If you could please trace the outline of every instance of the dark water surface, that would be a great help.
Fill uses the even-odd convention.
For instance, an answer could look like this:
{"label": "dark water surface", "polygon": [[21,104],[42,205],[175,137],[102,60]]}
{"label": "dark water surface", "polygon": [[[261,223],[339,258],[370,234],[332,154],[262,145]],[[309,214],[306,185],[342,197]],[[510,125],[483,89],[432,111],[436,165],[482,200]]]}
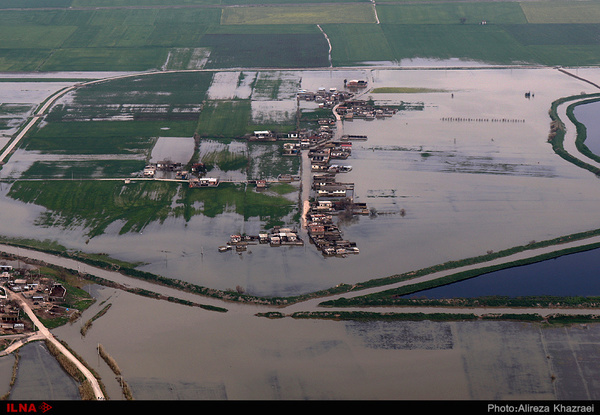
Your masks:
{"label": "dark water surface", "polygon": [[467,280],[412,294],[408,297],[444,298],[491,296],[524,296],[545,295],[568,296],[600,296],[600,248],[587,251],[563,256],[553,259],[531,264],[492,272]]}
{"label": "dark water surface", "polygon": [[584,144],[595,154],[600,156],[600,101],[594,102],[576,106],[574,110],[574,114],[578,121],[586,125],[587,135]]}

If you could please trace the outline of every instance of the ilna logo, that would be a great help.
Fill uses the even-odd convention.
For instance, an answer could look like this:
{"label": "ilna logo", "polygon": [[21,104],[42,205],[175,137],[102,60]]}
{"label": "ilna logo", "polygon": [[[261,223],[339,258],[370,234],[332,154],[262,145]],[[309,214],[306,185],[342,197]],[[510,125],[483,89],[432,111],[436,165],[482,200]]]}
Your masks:
{"label": "ilna logo", "polygon": [[19,404],[11,403],[7,403],[7,413],[38,413],[36,412],[44,413],[51,409],[51,406],[46,403],[42,403],[37,407],[32,403],[17,403]]}

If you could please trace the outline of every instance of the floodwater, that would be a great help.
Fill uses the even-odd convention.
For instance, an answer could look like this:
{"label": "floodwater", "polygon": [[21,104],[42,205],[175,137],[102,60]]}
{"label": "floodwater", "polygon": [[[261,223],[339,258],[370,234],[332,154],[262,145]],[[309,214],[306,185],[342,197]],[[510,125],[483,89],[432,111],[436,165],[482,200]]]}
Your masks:
{"label": "floodwater", "polygon": [[418,298],[467,298],[485,296],[507,296],[511,297],[522,296],[600,296],[600,278],[598,271],[600,264],[600,250],[596,249],[588,251],[566,255],[537,263],[491,272],[471,279],[415,293],[408,296]]}
{"label": "floodwater", "polygon": [[[10,399],[19,401],[28,400],[37,400],[41,396],[49,400],[76,400],[80,399],[78,384],[60,366],[58,362],[48,351],[43,342],[35,342],[25,345],[19,349],[19,356],[18,375],[15,384],[11,390]],[[10,358],[3,358],[8,362]]]}
{"label": "floodwater", "polygon": [[[588,380],[598,378],[600,370],[594,351],[600,344],[600,325],[544,328],[534,324],[503,322],[356,322],[260,318],[231,307],[228,313],[218,313],[140,297],[110,288],[91,286],[90,290],[98,301],[77,323],[53,330],[54,334],[65,341],[101,376],[111,400],[123,399],[115,377],[102,360],[98,359],[95,348],[99,343],[114,358],[137,400],[244,399],[290,400],[303,399],[403,399],[419,400],[456,399],[461,400],[476,399],[599,399],[600,389]],[[79,327],[107,304],[111,304],[109,312],[95,321],[85,337],[80,336]],[[46,399],[49,392],[41,387],[37,398]],[[0,358],[2,364],[12,357]]]}
{"label": "floodwater", "polygon": [[[88,242],[81,229],[58,230],[34,226],[35,219],[44,209],[0,197],[2,222],[14,224],[1,230],[3,234],[55,240],[70,248],[111,254],[121,259],[145,263],[140,269],[206,286],[223,289],[241,286],[247,293],[268,296],[288,296],[409,271],[444,262],[473,256],[598,227],[596,208],[600,199],[600,189],[595,177],[557,157],[546,142],[549,126],[548,108],[553,100],[592,89],[589,85],[552,69],[493,69],[489,68],[420,70],[377,69],[303,71],[301,88],[309,90],[332,87],[343,88],[343,79],[368,79],[373,86],[423,87],[443,92],[404,94],[366,94],[377,101],[392,103],[406,102],[416,109],[401,111],[392,117],[378,120],[344,122],[340,134],[366,134],[369,140],[354,143],[352,156],[344,162],[354,167],[340,179],[355,183],[355,198],[378,211],[375,217],[363,216],[341,225],[345,238],[357,243],[361,254],[340,258],[324,258],[309,242],[302,247],[251,246],[243,253],[216,251],[236,232],[255,234],[264,226],[257,217],[245,222],[241,216],[229,211],[215,219],[197,216],[188,221],[171,217],[162,224],[152,223],[141,232],[119,235],[116,230],[95,238]],[[593,79],[600,73],[588,69],[585,75]],[[5,182],[0,190],[4,195],[9,189]],[[524,93],[534,92],[534,98],[526,99]],[[10,171],[10,162],[3,170]]]}
{"label": "floodwater", "polygon": [[170,161],[173,163],[187,164],[191,158],[194,152],[194,141],[193,137],[159,137],[151,152],[150,163],[156,163],[164,161]]}
{"label": "floodwater", "polygon": [[[216,252],[233,232],[255,233],[263,226],[258,217],[247,222],[231,211],[214,219],[198,216],[187,222],[174,218],[151,225],[138,234],[107,233],[86,243],[82,229],[61,230],[36,227],[35,220],[44,209],[7,199],[8,183],[0,184],[1,234],[55,240],[70,248],[107,253],[121,259],[145,262],[141,269],[215,288],[243,287],[248,293],[260,295],[292,295],[417,269],[423,267],[598,227],[597,209],[600,193],[597,178],[557,157],[546,142],[549,126],[548,108],[556,98],[592,91],[589,85],[551,69],[478,69],[381,70],[303,71],[302,89],[343,87],[343,79],[365,78],[374,86],[419,87],[437,89],[443,92],[411,94],[370,94],[376,101],[414,103],[416,108],[383,120],[343,122],[343,134],[367,134],[368,141],[354,143],[352,157],[345,162],[354,166],[342,179],[355,183],[355,196],[378,211],[375,217],[363,217],[342,225],[345,238],[357,242],[361,254],[344,258],[323,258],[313,246],[273,248],[256,244],[243,254]],[[536,324],[501,322],[356,322],[258,318],[251,310],[241,311],[239,305],[226,304],[228,313],[219,313],[143,298],[105,287],[89,286],[97,301],[77,323],[52,330],[100,373],[111,399],[122,399],[115,377],[97,356],[95,348],[99,342],[117,362],[136,399],[599,399],[600,367],[594,353],[600,345],[600,325],[542,328]],[[82,337],[78,328],[109,302],[111,309]],[[600,71],[586,68],[585,76],[598,82]],[[13,357],[0,358],[0,367],[11,367]],[[40,386],[36,393],[41,400],[52,395]],[[525,99],[524,92],[535,92],[535,98]],[[22,382],[30,381],[24,372]]]}
{"label": "floodwater", "polygon": [[600,110],[600,102],[594,102],[580,105],[575,107],[574,114],[577,119],[586,126],[586,139],[584,143],[586,147],[596,155],[600,155],[600,127],[598,118],[598,114]]}

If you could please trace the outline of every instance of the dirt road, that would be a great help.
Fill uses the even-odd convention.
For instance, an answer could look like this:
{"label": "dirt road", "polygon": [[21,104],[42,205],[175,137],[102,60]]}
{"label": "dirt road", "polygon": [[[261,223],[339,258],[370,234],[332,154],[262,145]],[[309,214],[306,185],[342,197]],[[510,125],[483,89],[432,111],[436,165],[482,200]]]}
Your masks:
{"label": "dirt road", "polygon": [[97,379],[95,377],[64,345],[56,339],[53,335],[39,320],[35,314],[21,295],[7,290],[8,295],[10,299],[19,302],[26,313],[38,330],[38,333],[13,345],[10,351],[14,348],[33,340],[46,339],[53,343],[65,357],[71,361],[83,374],[90,383],[93,389],[95,398],[97,400],[104,400],[105,398]]}

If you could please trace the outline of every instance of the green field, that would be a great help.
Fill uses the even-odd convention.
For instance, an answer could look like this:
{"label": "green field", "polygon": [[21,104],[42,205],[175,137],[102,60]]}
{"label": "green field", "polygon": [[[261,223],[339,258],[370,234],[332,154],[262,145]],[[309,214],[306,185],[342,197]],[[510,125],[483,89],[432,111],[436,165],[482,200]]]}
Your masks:
{"label": "green field", "polygon": [[221,100],[217,101],[210,101],[206,102],[200,114],[196,130],[200,136],[204,137],[219,138],[234,138],[242,136],[247,133],[251,117],[251,104],[249,100]]}
{"label": "green field", "polygon": [[[86,0],[34,1],[1,0],[0,29],[0,71],[29,71],[98,70],[141,71],[166,68],[172,69],[227,68],[235,67],[308,68],[329,66],[327,41],[316,25],[321,25],[331,42],[333,66],[356,65],[372,61],[396,61],[418,57],[440,59],[451,57],[505,64],[528,63],[551,65],[592,65],[600,63],[597,47],[599,40],[588,26],[600,24],[600,0],[583,1],[465,2],[443,0],[423,2],[392,1],[376,5],[363,1],[339,1],[323,4],[316,1],[266,0],[259,2],[244,0],[182,0],[174,2],[163,0]],[[551,54],[546,46],[553,46]]]}
{"label": "green field", "polygon": [[306,4],[302,6],[291,6],[249,7],[224,8],[220,24],[227,25],[233,24],[240,25],[300,24],[352,23],[376,23],[372,6],[365,4],[351,4],[343,6],[343,12],[340,12],[340,6],[336,5],[326,5]]}
{"label": "green field", "polygon": [[50,210],[37,218],[37,224],[41,226],[53,226],[66,229],[81,226],[86,229],[86,235],[91,238],[103,234],[108,226],[117,222],[122,222],[119,233],[138,232],[151,222],[161,222],[170,217],[179,217],[188,220],[195,215],[201,214],[210,217],[214,217],[232,208],[246,219],[257,216],[271,226],[282,224],[285,217],[295,212],[298,205],[283,195],[296,189],[284,184],[280,192],[257,193],[252,187],[223,183],[218,188],[204,189],[198,192],[182,184],[152,181],[124,184],[120,181],[108,181],[74,180],[75,181],[27,182],[16,182],[10,189],[9,196],[17,200],[42,206]]}
{"label": "green field", "polygon": [[593,0],[594,1],[571,2],[555,1],[533,2],[525,2],[521,3],[521,7],[527,19],[527,22],[532,24],[549,23],[572,23],[579,24],[600,23],[600,2]]}

